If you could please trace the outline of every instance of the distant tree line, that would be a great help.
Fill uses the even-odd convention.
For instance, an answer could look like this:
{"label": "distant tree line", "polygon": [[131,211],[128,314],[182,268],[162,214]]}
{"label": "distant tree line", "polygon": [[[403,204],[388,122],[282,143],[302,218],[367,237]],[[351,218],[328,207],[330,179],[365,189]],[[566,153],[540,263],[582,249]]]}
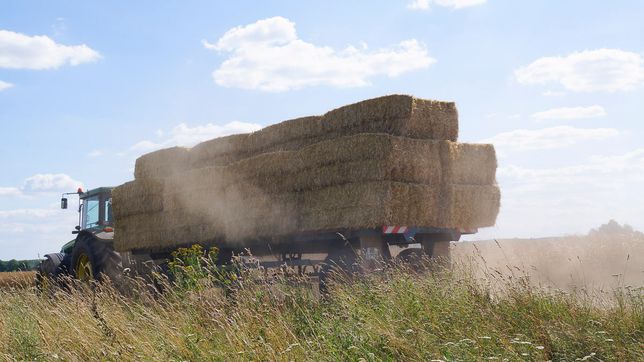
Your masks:
{"label": "distant tree line", "polygon": [[17,260],[14,259],[6,261],[0,260],[0,272],[26,271],[32,270],[39,264],[40,260]]}
{"label": "distant tree line", "polygon": [[627,224],[620,225],[619,223],[612,219],[607,223],[602,225],[596,229],[591,229],[589,233],[591,235],[604,235],[608,236],[612,235],[633,236],[641,237],[644,236],[644,233],[636,230],[631,226]]}

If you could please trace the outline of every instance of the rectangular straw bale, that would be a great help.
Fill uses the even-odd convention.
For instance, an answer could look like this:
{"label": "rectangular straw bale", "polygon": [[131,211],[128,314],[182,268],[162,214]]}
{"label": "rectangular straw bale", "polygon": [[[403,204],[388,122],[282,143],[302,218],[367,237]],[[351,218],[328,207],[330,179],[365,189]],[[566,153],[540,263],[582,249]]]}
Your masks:
{"label": "rectangular straw bale", "polygon": [[443,162],[443,173],[445,181],[450,183],[461,184],[490,185],[495,183],[495,177],[497,166],[496,154],[493,145],[489,144],[479,144],[459,143],[446,141],[441,143],[441,155]]}
{"label": "rectangular straw bale", "polygon": [[191,209],[202,210],[210,204],[223,200],[224,189],[226,182],[226,175],[225,168],[216,166],[190,170],[170,177],[165,180],[164,195],[164,206],[167,210],[182,209]]}
{"label": "rectangular straw bale", "polygon": [[420,139],[449,140],[456,141],[458,134],[458,114],[454,103],[426,100],[404,95],[390,95],[360,102],[335,109],[321,116],[304,117],[285,121],[249,134],[234,135],[204,142],[194,147],[189,154],[191,167],[222,165],[262,153],[268,152],[296,150],[318,142],[344,136],[365,133],[380,133]]}
{"label": "rectangular straw bale", "polygon": [[325,132],[329,133],[344,134],[367,133],[385,133],[393,135],[415,138],[456,141],[458,134],[458,116],[455,104],[451,102],[444,102],[420,99],[406,95],[391,95],[367,100],[335,109],[325,114],[322,119],[322,125]]}
{"label": "rectangular straw bale", "polygon": [[312,190],[337,185],[352,183],[361,183],[375,181],[391,181],[428,184],[438,186],[441,181],[441,171],[439,162],[430,162],[437,159],[428,158],[422,159],[418,158],[400,162],[396,160],[370,160],[340,163],[322,166],[318,168],[310,168],[283,180],[283,189],[288,190]]}
{"label": "rectangular straw bale", "polygon": [[248,218],[252,219],[277,215],[281,217],[295,217],[298,211],[298,207],[300,202],[300,195],[297,193],[292,193],[268,195],[259,193],[245,193],[241,192],[237,193],[227,191],[225,204],[226,208],[225,217],[227,221],[230,220],[235,221],[244,218]]}
{"label": "rectangular straw bale", "polygon": [[343,229],[355,229],[357,225],[367,228],[382,226],[383,220],[387,220],[386,211],[380,208],[370,207],[350,207],[331,210],[314,210],[300,214],[299,229],[302,232],[325,231]]}
{"label": "rectangular straw bale", "polygon": [[160,181],[152,179],[143,179],[128,182],[112,190],[113,206],[113,214],[115,219],[121,219],[130,215],[145,213],[157,212],[163,210],[163,202],[162,195],[163,185]]}
{"label": "rectangular straw bale", "polygon": [[[362,183],[341,185],[302,193],[301,224],[302,231],[311,231],[321,226],[322,230],[335,227],[358,228],[367,228],[386,225],[435,225],[439,220],[437,211],[440,205],[440,185],[430,186],[426,185],[394,182],[368,182]],[[340,216],[330,216],[338,213]],[[336,222],[335,226],[331,221]]]}
{"label": "rectangular straw bale", "polygon": [[170,148],[164,149],[145,154],[137,159],[135,165],[135,178],[138,179],[151,178],[160,179],[175,173],[186,170],[190,167],[188,162],[189,158],[188,149],[181,147],[174,147]]}
{"label": "rectangular straw bale", "polygon": [[281,217],[270,214],[266,217],[256,218],[245,218],[233,221],[228,221],[226,229],[226,240],[230,243],[239,243],[245,240],[261,238],[262,237],[269,237],[269,238],[287,235],[297,232],[298,228],[298,221],[297,217]]}
{"label": "rectangular straw bale", "polygon": [[294,140],[299,140],[314,137],[322,133],[322,127],[319,116],[309,116],[289,120],[268,126],[258,131],[249,134],[248,145],[249,152],[254,152],[263,151],[269,148],[275,147],[277,145],[284,144]]}
{"label": "rectangular straw bale", "polygon": [[250,179],[257,180],[265,180],[273,182],[279,181],[281,177],[298,171],[302,168],[301,159],[297,153],[292,151],[280,151],[261,154],[235,162],[227,166],[226,170],[228,183],[236,184]]}
{"label": "rectangular straw bale", "polygon": [[[345,228],[350,229],[371,228],[389,225],[424,226],[435,226],[439,227],[441,214],[439,206],[440,202],[440,193],[437,187],[431,187],[423,185],[397,183],[393,182],[387,186],[379,185],[389,189],[384,195],[388,196],[380,201],[380,205],[374,206],[357,203],[352,204],[341,201],[335,202],[338,207],[326,208],[308,204],[303,205],[300,220],[300,231],[310,231],[340,229]],[[351,187],[355,189],[360,187],[367,189],[371,186],[364,185]]]}
{"label": "rectangular straw bale", "polygon": [[236,134],[218,138],[200,143],[190,150],[189,163],[191,168],[197,168],[211,166],[221,166],[240,159],[240,154],[244,155],[247,153],[249,144],[248,140],[249,134]]}
{"label": "rectangular straw bale", "polygon": [[211,223],[206,223],[185,212],[167,212],[134,215],[118,220],[115,226],[115,250],[120,251],[139,249],[156,249],[208,240],[214,238],[223,238],[224,226]]}
{"label": "rectangular straw bale", "polygon": [[239,198],[227,194],[227,207],[225,232],[227,239],[233,242],[255,237],[283,235],[297,231],[297,222],[298,210],[300,202],[300,195],[296,193],[276,195],[251,195],[239,193]]}
{"label": "rectangular straw bale", "polygon": [[490,226],[494,226],[500,207],[500,191],[497,185],[456,185],[447,185],[445,192],[443,204],[444,220],[444,226],[454,228],[473,228]]}
{"label": "rectangular straw bale", "polygon": [[440,145],[437,141],[419,140],[380,134],[360,134],[322,142],[306,147],[296,152],[277,152],[264,154],[243,160],[228,166],[230,173],[236,176],[229,178],[233,184],[247,183],[267,192],[283,192],[316,188],[353,182],[378,181],[395,181],[434,184],[441,181]]}

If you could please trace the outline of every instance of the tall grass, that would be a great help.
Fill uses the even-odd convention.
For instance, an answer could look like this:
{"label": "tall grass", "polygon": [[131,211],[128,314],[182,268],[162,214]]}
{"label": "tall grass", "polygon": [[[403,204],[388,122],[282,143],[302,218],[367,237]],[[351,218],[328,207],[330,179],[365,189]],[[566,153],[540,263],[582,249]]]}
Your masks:
{"label": "tall grass", "polygon": [[609,303],[599,304],[569,293],[558,293],[537,289],[522,277],[502,278],[482,283],[465,269],[417,273],[402,265],[387,266],[367,275],[333,284],[328,295],[322,299],[309,279],[266,274],[261,270],[244,270],[223,275],[231,283],[222,288],[222,273],[196,263],[179,263],[172,266],[188,272],[173,281],[161,280],[165,290],[160,294],[144,279],[130,279],[127,293],[119,292],[108,284],[80,285],[39,294],[32,289],[0,289],[0,359],[13,360],[217,360],[367,360],[567,360],[644,360],[644,298],[641,290],[624,289],[615,292]]}

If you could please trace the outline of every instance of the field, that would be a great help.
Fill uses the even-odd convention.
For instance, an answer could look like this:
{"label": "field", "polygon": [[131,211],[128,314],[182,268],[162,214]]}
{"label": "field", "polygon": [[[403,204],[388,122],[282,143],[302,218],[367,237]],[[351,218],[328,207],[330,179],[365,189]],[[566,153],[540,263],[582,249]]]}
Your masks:
{"label": "field", "polygon": [[18,272],[0,272],[0,288],[26,288],[34,285],[35,278],[35,272],[27,271],[22,271]]}
{"label": "field", "polygon": [[[126,296],[105,285],[73,288],[67,291],[55,290],[39,295],[31,288],[0,288],[0,359],[13,360],[255,360],[423,360],[540,360],[632,361],[644,359],[644,296],[641,288],[644,239],[630,236],[622,238],[594,238],[498,241],[460,244],[453,249],[458,261],[453,271],[415,272],[402,265],[384,266],[381,271],[334,285],[328,297],[321,299],[308,282],[278,277],[270,278],[248,271],[226,289],[212,286],[223,279],[199,265],[182,268],[179,285],[159,295],[142,281],[131,280]],[[622,271],[622,276],[603,275],[615,268]],[[596,263],[602,260],[605,269],[599,270]],[[523,268],[513,265],[517,260],[524,263]]]}

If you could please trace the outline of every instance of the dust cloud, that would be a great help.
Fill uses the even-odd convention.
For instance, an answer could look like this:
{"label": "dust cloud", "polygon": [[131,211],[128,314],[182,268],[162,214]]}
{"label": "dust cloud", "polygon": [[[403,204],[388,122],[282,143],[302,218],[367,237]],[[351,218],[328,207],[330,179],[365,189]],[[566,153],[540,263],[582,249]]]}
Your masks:
{"label": "dust cloud", "polygon": [[540,286],[566,290],[592,289],[597,290],[612,290],[616,288],[644,288],[644,233],[635,231],[628,225],[622,226],[612,220],[585,235],[529,239],[507,239],[457,243],[452,247],[453,262],[472,266],[477,276],[500,275],[511,277],[529,276],[531,282]]}

